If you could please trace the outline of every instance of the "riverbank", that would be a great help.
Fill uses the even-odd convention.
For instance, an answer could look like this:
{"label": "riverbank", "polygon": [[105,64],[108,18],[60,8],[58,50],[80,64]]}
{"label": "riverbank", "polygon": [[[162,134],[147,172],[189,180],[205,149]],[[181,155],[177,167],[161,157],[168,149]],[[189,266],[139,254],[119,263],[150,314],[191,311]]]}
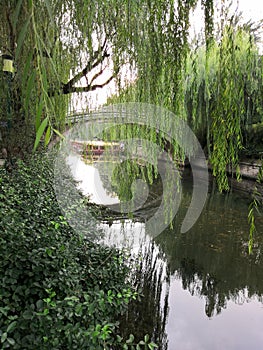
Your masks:
{"label": "riverbank", "polygon": [[[4,168],[0,168],[1,206],[0,217],[1,236],[0,245],[0,277],[1,283],[0,306],[0,335],[2,348],[23,349],[86,349],[95,350],[123,348],[126,343],[136,346],[133,341],[124,338],[119,332],[119,318],[125,313],[130,302],[137,298],[138,293],[129,278],[132,265],[130,265],[129,256],[122,251],[97,244],[87,240],[85,236],[73,230],[59,208],[53,188],[53,174],[52,159],[38,153],[26,162],[18,160],[10,173]],[[99,236],[103,232],[90,221],[88,229],[93,236]],[[146,344],[151,344],[151,335],[147,340]],[[79,206],[84,203],[74,203]]]}
{"label": "riverbank", "polygon": [[[239,177],[236,170],[229,165],[226,170],[227,173],[229,186],[231,191],[239,192],[243,195],[250,196],[254,193],[255,185],[257,188],[257,192],[263,197],[263,190],[262,186],[257,185],[258,176],[262,168],[262,162],[260,159],[250,158],[242,158],[239,162],[239,170],[240,172]],[[212,164],[208,163],[208,168],[210,176],[210,182],[216,179],[212,175],[213,170],[211,165]],[[184,167],[186,168],[190,168],[190,163],[186,160]]]}

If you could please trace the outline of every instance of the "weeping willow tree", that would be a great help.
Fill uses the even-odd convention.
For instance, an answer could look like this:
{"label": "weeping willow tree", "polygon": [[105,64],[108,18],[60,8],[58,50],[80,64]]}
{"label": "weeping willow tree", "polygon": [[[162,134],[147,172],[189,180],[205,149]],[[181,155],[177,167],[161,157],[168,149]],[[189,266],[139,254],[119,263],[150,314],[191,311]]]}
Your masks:
{"label": "weeping willow tree", "polygon": [[[56,7],[57,14],[61,13],[60,17],[55,20],[52,13],[52,9],[41,1],[4,1],[2,5],[1,18],[2,25],[0,31],[1,44],[0,49],[2,53],[9,55],[10,59],[14,61],[14,68],[9,88],[10,94],[2,96],[1,120],[5,122],[7,111],[6,105],[12,105],[8,112],[11,123],[11,127],[4,131],[4,145],[8,150],[8,154],[32,149],[32,139],[35,133],[40,127],[46,130],[46,144],[51,136],[51,132],[65,111],[66,105],[66,99],[57,100],[53,91],[55,86],[60,86],[61,82],[69,76],[69,64],[65,61],[69,58],[62,53],[67,49],[62,47],[62,43],[59,39],[58,31],[62,29],[62,4]],[[6,85],[5,79],[1,79],[1,84]]]}
{"label": "weeping willow tree", "polygon": [[[14,70],[11,74],[12,78],[7,81],[5,72],[1,72],[1,128],[3,136],[2,145],[12,153],[12,146],[22,148],[32,140],[31,135],[35,135],[35,148],[41,140],[47,145],[54,132],[58,133],[62,130],[73,94],[84,95],[105,86],[115,79],[120,89],[119,101],[133,101],[150,102],[165,107],[181,117],[186,118],[190,124],[206,141],[208,153],[221,190],[228,188],[225,171],[228,164],[237,165],[238,155],[244,144],[242,130],[247,122],[262,112],[262,61],[256,49],[252,36],[234,26],[231,22],[222,29],[217,43],[214,39],[213,26],[214,1],[210,0],[202,0],[205,20],[205,48],[190,50],[188,40],[191,10],[195,8],[197,1],[175,0],[132,1],[108,0],[92,1],[69,0],[65,1],[35,0],[4,0],[2,4],[0,36],[0,54],[7,54],[14,59]],[[123,73],[133,70],[136,76],[136,84],[128,89],[123,89]],[[110,73],[105,76],[103,74],[108,66],[112,67]],[[150,139],[154,140],[156,136],[152,131]],[[11,121],[8,128],[5,123],[7,119]]]}
{"label": "weeping willow tree", "polygon": [[[119,98],[124,101],[130,100],[154,103],[165,107],[175,113],[182,113],[180,100],[183,98],[183,90],[181,84],[181,79],[185,66],[185,61],[187,53],[189,49],[188,40],[189,28],[190,24],[189,20],[190,12],[196,5],[197,1],[155,1],[142,1],[142,4],[131,2],[130,13],[135,13],[130,18],[128,46],[132,48],[134,55],[133,63],[135,67],[137,76],[135,88],[130,88],[121,92]],[[136,27],[136,33],[132,33]]]}
{"label": "weeping willow tree", "polygon": [[243,29],[237,28],[230,24],[225,27],[220,41],[210,46],[208,51],[203,47],[199,47],[188,55],[186,72],[184,81],[185,87],[185,103],[188,121],[199,137],[200,141],[207,149],[213,169],[213,173],[217,178],[220,190],[228,190],[229,186],[227,181],[226,170],[229,165],[238,172],[238,164],[239,156],[249,150],[249,135],[255,123],[261,122],[263,113],[262,108],[262,60],[252,35]]}
{"label": "weeping willow tree", "polygon": [[[45,144],[48,144],[53,132],[59,133],[64,124],[65,117],[67,113],[71,94],[89,92],[103,87],[111,81],[119,68],[114,69],[111,76],[99,84],[95,81],[103,72],[110,56],[114,56],[115,46],[115,41],[120,41],[116,35],[117,29],[115,21],[119,7],[118,0],[111,4],[107,1],[94,2],[90,1],[65,1],[33,0],[24,1],[4,0],[0,16],[2,25],[0,29],[0,52],[9,56],[14,62],[14,69],[9,87],[9,96],[5,93],[7,89],[2,89],[1,120],[5,123],[7,111],[11,116],[7,117],[12,120],[12,129],[4,130],[4,146],[12,153],[12,146],[19,145],[23,148],[24,141],[15,137],[19,133],[25,135],[26,141],[32,141],[29,135],[36,132],[35,148],[39,142],[41,137],[45,134]],[[5,78],[6,73],[2,73],[1,85],[5,86],[7,82]],[[84,77],[84,85],[78,83]],[[121,6],[122,11],[126,6]],[[7,107],[11,104],[11,108]]]}
{"label": "weeping willow tree", "polygon": [[[134,84],[121,91],[119,96],[110,100],[110,102],[129,101],[146,101],[164,106],[186,120],[193,130],[206,151],[220,190],[229,190],[227,175],[228,170],[235,172],[239,178],[239,170],[238,166],[240,155],[249,154],[255,145],[255,134],[259,128],[256,124],[261,122],[263,113],[262,68],[262,59],[256,42],[260,24],[254,25],[250,22],[241,25],[240,14],[228,15],[228,9],[223,9],[221,15],[221,26],[215,34],[213,19],[214,11],[214,5],[212,1],[202,1],[205,17],[205,29],[203,45],[192,46],[188,44],[186,32],[189,25],[189,9],[186,5],[183,11],[166,8],[167,27],[165,31],[159,30],[158,23],[162,23],[162,19],[149,7],[149,18],[154,18],[152,28],[149,27],[148,39],[140,45],[140,56],[145,58],[137,61],[138,78]],[[183,18],[183,26],[178,18]],[[177,151],[176,156],[181,156]]]}
{"label": "weeping willow tree", "polygon": [[[177,111],[183,91],[179,83],[188,46],[187,41],[190,11],[195,5],[197,1],[137,1],[103,0],[97,1],[59,0],[55,1],[45,0],[3,0],[0,17],[2,25],[0,29],[0,54],[8,54],[14,61],[14,72],[12,72],[12,80],[8,88],[11,92],[9,98],[2,88],[1,120],[5,123],[8,104],[12,104],[11,116],[13,129],[17,134],[20,129],[27,139],[32,131],[36,133],[35,147],[45,134],[45,144],[49,142],[53,132],[58,132],[62,129],[72,93],[83,94],[102,88],[115,78],[120,84],[120,73],[125,65],[134,68],[140,78],[137,91],[137,100],[158,103]],[[103,75],[107,65],[111,65],[111,72],[104,80]],[[18,138],[14,143],[23,148],[23,143]],[[6,79],[2,75],[1,84],[6,86]],[[11,138],[6,134],[6,140]]]}
{"label": "weeping willow tree", "polygon": [[[123,70],[135,70],[137,78],[136,92],[134,97],[136,101],[147,102],[162,105],[173,111],[181,114],[182,109],[183,89],[181,82],[188,48],[189,16],[197,1],[175,0],[136,1],[102,0],[96,2],[88,0],[84,1],[72,0],[65,1],[33,0],[23,1],[5,0],[1,14],[5,27],[1,28],[1,53],[7,53],[14,58],[15,70],[13,74],[10,99],[3,96],[5,100],[4,106],[12,101],[12,128],[4,131],[3,145],[10,155],[15,147],[25,148],[25,138],[30,148],[36,149],[40,142],[47,145],[54,133],[60,134],[65,123],[65,119],[73,93],[83,95],[105,86],[115,79],[120,88],[122,83]],[[154,142],[158,137],[162,144],[165,137],[161,133],[157,136],[155,130],[150,130],[148,138]],[[145,136],[149,131],[136,129],[134,134],[127,128],[127,136],[140,135]],[[109,64],[112,68],[111,73],[102,82],[98,83]],[[147,168],[148,177],[152,177],[152,165]],[[1,114],[2,121],[6,118],[5,106]],[[180,150],[174,144],[174,152],[181,156]],[[29,135],[35,135],[34,145]]]}

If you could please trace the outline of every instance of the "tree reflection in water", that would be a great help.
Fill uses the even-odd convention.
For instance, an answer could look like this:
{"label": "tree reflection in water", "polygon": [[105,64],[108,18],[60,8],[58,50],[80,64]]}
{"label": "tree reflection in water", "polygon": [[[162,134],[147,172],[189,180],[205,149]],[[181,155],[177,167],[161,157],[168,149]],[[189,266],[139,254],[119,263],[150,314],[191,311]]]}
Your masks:
{"label": "tree reflection in water", "polygon": [[161,261],[154,244],[151,244],[142,249],[136,258],[135,269],[132,276],[134,284],[141,295],[141,298],[131,303],[127,312],[120,322],[120,326],[121,334],[128,338],[130,333],[134,334],[136,342],[137,342],[144,338],[144,334],[148,334],[152,340],[157,344],[159,350],[164,350],[168,349],[168,345],[167,334],[165,333],[165,329],[168,313],[169,281],[169,277],[165,270],[165,264]]}
{"label": "tree reflection in water", "polygon": [[[221,312],[230,300],[236,303],[241,304],[249,300],[254,299],[263,302],[263,260],[262,253],[263,241],[262,230],[256,236],[252,255],[248,255],[248,237],[249,227],[247,221],[247,205],[246,201],[234,194],[223,195],[215,192],[209,196],[206,207],[198,221],[191,230],[184,234],[180,234],[180,224],[184,216],[191,197],[190,186],[185,186],[180,210],[174,221],[174,230],[168,229],[158,236],[155,241],[167,262],[170,275],[182,281],[183,288],[188,290],[192,294],[206,299],[205,311],[207,316],[211,317]],[[259,216],[257,220],[259,228],[263,228],[263,217]]]}
{"label": "tree reflection in water", "polygon": [[[141,340],[146,332],[157,343],[160,349],[167,349],[167,336],[165,332],[165,326],[168,310],[168,292],[164,289],[170,284],[164,281],[163,270],[167,268],[167,277],[180,279],[184,289],[189,290],[190,294],[204,298],[206,302],[205,309],[206,315],[210,318],[219,313],[228,306],[228,300],[240,304],[253,299],[262,302],[263,288],[263,263],[262,254],[263,236],[263,216],[257,217],[258,231],[254,238],[253,255],[248,255],[248,240],[249,226],[247,222],[247,214],[248,203],[239,196],[234,194],[220,194],[213,190],[208,197],[206,205],[196,224],[187,233],[181,234],[180,229],[191,200],[192,185],[191,179],[187,178],[183,185],[182,199],[179,210],[173,223],[173,229],[168,228],[154,239],[155,248],[149,248],[144,252],[142,260],[138,262],[138,267],[134,273],[134,282],[137,287],[142,290],[144,296],[139,303],[135,302],[131,305],[127,314],[121,321],[122,333],[128,332],[134,334],[137,340]],[[155,213],[162,197],[162,184],[158,177],[149,188],[149,197],[144,206],[132,214],[146,220]],[[136,170],[133,179],[137,178],[138,173]],[[128,177],[126,166],[124,170]],[[151,232],[147,233],[151,238]]]}

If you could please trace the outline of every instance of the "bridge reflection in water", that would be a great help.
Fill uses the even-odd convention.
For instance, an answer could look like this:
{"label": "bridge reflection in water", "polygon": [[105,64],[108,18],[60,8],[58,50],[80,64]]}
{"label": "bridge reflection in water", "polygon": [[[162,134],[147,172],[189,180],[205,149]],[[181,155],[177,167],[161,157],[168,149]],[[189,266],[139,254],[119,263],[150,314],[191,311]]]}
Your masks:
{"label": "bridge reflection in water", "polygon": [[[145,266],[141,268],[141,277],[137,277],[147,299],[143,299],[138,310],[134,304],[129,314],[123,321],[124,326],[133,334],[137,331],[131,327],[141,328],[141,333],[152,332],[161,343],[158,349],[163,350],[185,349],[220,350],[253,349],[257,350],[263,348],[263,302],[263,216],[257,216],[258,231],[255,238],[252,256],[248,254],[248,245],[247,200],[235,194],[223,195],[211,190],[205,209],[196,224],[185,234],[180,234],[180,226],[191,200],[192,186],[191,177],[186,177],[183,186],[182,203],[173,223],[173,229],[168,228],[154,239],[152,257],[149,252],[145,257]],[[117,246],[120,235],[125,238],[136,236],[149,243],[150,232],[145,232],[145,224],[131,220],[121,221],[113,218],[110,223],[102,223],[105,233],[104,243]],[[102,143],[93,141],[92,158],[93,164],[85,164],[99,173],[99,167],[95,164],[106,162],[105,149],[100,149]],[[154,214],[156,201],[141,209],[141,218]],[[162,262],[166,277],[159,277],[159,270],[155,273],[155,259],[157,255]],[[75,145],[83,162],[87,152],[87,144],[81,143]],[[151,189],[157,199],[163,187],[157,180]],[[105,191],[107,196],[117,203],[119,198],[116,194]],[[115,152],[121,152],[119,144],[106,144]],[[103,176],[100,180],[104,191],[108,185]],[[150,282],[149,273],[154,277],[154,283]],[[90,176],[87,182],[91,183]]]}
{"label": "bridge reflection in water", "polygon": [[112,141],[112,142],[100,140],[89,140],[85,141],[81,140],[71,140],[71,144],[73,148],[76,153],[82,155],[83,159],[90,161],[106,161],[105,157],[101,157],[102,155],[107,156],[109,161],[114,161],[114,158],[119,159],[124,150],[124,143],[120,142],[116,142]]}

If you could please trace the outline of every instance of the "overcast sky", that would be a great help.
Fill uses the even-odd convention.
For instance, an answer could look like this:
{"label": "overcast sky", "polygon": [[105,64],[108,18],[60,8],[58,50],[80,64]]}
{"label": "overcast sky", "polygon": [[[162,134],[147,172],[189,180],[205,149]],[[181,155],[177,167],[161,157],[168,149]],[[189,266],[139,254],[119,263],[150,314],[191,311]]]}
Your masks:
{"label": "overcast sky", "polygon": [[250,18],[255,21],[257,21],[263,19],[263,1],[261,0],[239,0],[239,9],[245,14],[243,14],[246,19],[250,19]]}

